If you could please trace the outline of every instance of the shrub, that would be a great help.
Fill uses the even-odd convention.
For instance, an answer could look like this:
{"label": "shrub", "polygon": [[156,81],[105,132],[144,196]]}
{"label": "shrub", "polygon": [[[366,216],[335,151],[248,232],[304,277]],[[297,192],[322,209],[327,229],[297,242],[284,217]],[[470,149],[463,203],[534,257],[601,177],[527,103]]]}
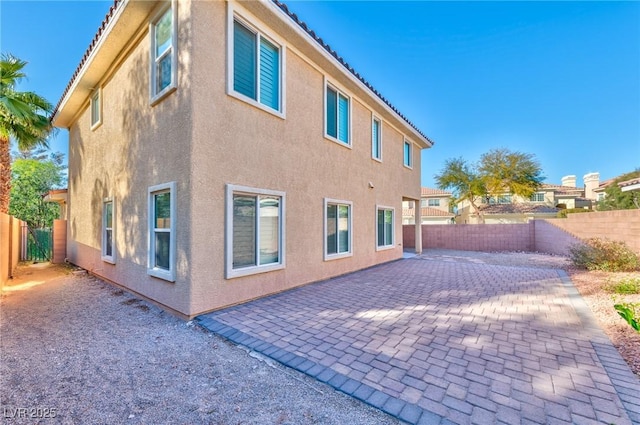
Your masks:
{"label": "shrub", "polygon": [[640,294],[640,278],[627,278],[614,283],[609,284],[606,289],[610,292],[618,294]]}
{"label": "shrub", "polygon": [[640,260],[637,254],[633,251],[623,242],[597,238],[591,238],[582,243],[574,244],[569,247],[569,255],[571,260],[576,266],[590,270],[597,270],[613,272],[630,271],[634,271],[640,269]]}
{"label": "shrub", "polygon": [[571,209],[561,209],[557,214],[557,218],[567,218],[567,215],[570,214],[575,213],[579,213],[592,212],[592,210],[591,209],[577,208],[573,208]]}

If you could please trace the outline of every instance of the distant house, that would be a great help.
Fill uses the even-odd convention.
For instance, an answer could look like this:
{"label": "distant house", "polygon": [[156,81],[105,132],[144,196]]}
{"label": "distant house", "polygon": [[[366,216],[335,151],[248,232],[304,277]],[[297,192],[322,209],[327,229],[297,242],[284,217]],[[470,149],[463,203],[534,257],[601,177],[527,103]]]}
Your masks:
{"label": "distant house", "polygon": [[640,178],[635,178],[633,179],[628,180],[621,182],[618,183],[618,184],[623,192],[630,191],[640,191]]}
{"label": "distant house", "polygon": [[[69,195],[67,254],[70,261],[180,315],[188,317],[403,257],[402,201],[420,201],[421,150],[433,146],[429,139],[280,1],[118,1],[113,5],[53,112],[53,125],[69,130]],[[416,225],[416,250],[421,250],[421,229]]]}
{"label": "distant house", "polygon": [[[420,204],[421,212],[421,222],[426,225],[441,224],[452,224],[455,214],[450,212],[450,206],[452,194],[444,190],[422,187]],[[403,224],[415,224],[415,206],[413,202],[403,202]]]}
{"label": "distant house", "polygon": [[[594,190],[599,186],[599,173],[591,173],[584,176],[584,188],[576,187],[576,177],[572,175],[563,177],[561,185],[547,184],[542,184],[538,191],[528,199],[507,193],[501,196],[480,200],[478,206],[484,218],[484,223],[520,223],[527,222],[533,219],[554,218],[561,209],[569,209],[582,208],[591,209],[597,196]],[[469,224],[481,223],[481,219],[473,210],[469,202],[465,201],[458,205],[459,214],[456,218],[456,223]]]}

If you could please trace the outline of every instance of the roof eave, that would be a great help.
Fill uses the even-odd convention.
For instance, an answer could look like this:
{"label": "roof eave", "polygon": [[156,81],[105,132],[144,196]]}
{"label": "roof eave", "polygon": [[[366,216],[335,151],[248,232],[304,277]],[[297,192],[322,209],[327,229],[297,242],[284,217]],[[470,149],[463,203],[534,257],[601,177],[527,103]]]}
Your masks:
{"label": "roof eave", "polygon": [[90,94],[95,89],[131,39],[136,33],[156,4],[155,2],[145,1],[120,0],[115,3],[109,11],[73,75],[52,115],[51,121],[56,128],[67,128],[71,126],[78,112],[82,108]]}

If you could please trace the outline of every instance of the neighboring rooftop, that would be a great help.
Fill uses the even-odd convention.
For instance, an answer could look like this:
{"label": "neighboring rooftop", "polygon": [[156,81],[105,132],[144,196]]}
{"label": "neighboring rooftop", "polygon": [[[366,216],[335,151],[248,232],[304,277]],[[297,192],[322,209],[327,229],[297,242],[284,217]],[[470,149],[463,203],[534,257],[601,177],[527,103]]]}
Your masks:
{"label": "neighboring rooftop", "polygon": [[452,194],[453,193],[444,190],[432,188],[422,187],[421,190],[421,195],[424,196],[451,196]]}
{"label": "neighboring rooftop", "polygon": [[556,213],[560,210],[554,207],[550,207],[546,205],[531,203],[514,203],[510,204],[496,204],[482,205],[478,208],[485,214],[552,214]]}

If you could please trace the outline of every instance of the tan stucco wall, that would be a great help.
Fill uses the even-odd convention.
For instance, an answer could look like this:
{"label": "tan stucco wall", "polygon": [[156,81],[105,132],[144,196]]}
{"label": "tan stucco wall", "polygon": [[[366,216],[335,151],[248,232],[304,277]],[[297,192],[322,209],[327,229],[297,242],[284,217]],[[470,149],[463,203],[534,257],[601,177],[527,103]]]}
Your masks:
{"label": "tan stucco wall", "polygon": [[[385,109],[362,97],[356,83],[329,78],[352,97],[352,150],[323,138],[323,70],[305,59],[317,54],[302,45],[286,50],[286,120],[226,94],[227,7],[225,2],[179,2],[178,90],[153,107],[149,106],[149,36],[145,33],[103,88],[103,125],[90,131],[88,103],[70,131],[70,209],[68,258],[80,266],[189,316],[394,259],[402,256],[402,197],[420,199],[420,149],[414,145],[412,170],[403,166],[403,134]],[[225,184],[233,184],[286,192],[286,269],[225,280]],[[170,283],[146,275],[148,186],[177,181],[177,282]],[[353,201],[353,257],[330,261],[323,261],[323,198]],[[114,196],[115,210],[116,265],[108,264],[100,259],[102,200]],[[395,249],[376,251],[375,229],[376,205],[395,207]],[[383,120],[383,163],[371,159],[371,109]],[[258,15],[269,19],[263,4],[248,3]],[[282,40],[296,40],[289,34],[280,34]],[[252,23],[268,26],[258,20]]]}
{"label": "tan stucco wall", "polygon": [[[226,33],[219,31],[198,31],[197,28],[212,27],[224,28],[226,24],[226,4],[218,3],[195,3],[197,11],[194,15],[194,50],[205,54],[194,55],[194,81],[202,84],[194,93],[194,114],[193,175],[194,193],[204,194],[192,198],[192,259],[193,311],[203,311],[363,268],[381,262],[399,258],[402,254],[401,220],[403,195],[418,197],[420,190],[420,154],[418,148],[414,152],[414,170],[403,167],[403,135],[383,122],[383,163],[371,159],[371,111],[351,91],[352,99],[352,150],[324,138],[323,73],[307,62],[303,51],[286,50],[286,119],[280,118],[226,94],[226,48],[211,49],[206,46],[226,46]],[[225,187],[227,183],[286,192],[286,269],[226,280],[224,280],[224,251]],[[325,197],[353,202],[353,257],[330,261],[323,261],[323,201]],[[375,229],[376,204],[395,207],[396,249],[376,252]],[[213,98],[224,102],[219,106],[211,103]],[[268,26],[259,20],[252,24]]]}
{"label": "tan stucco wall", "polygon": [[[91,131],[88,99],[83,110],[70,129],[69,160],[69,211],[67,256],[69,260],[99,275],[182,312],[189,311],[190,288],[189,283],[189,254],[190,176],[191,102],[188,82],[189,64],[189,25],[180,25],[178,42],[180,51],[185,53],[179,54],[178,79],[182,84],[179,89],[154,106],[149,105],[149,48],[148,21],[141,26],[140,38],[120,65],[111,70],[114,74],[102,81],[102,125]],[[178,241],[177,260],[177,281],[170,283],[147,275],[148,186],[176,181],[179,207],[176,235]],[[106,197],[114,197],[114,209],[116,265],[101,261],[101,236],[102,202]],[[178,17],[181,22],[188,22],[189,2],[179,1]]]}

